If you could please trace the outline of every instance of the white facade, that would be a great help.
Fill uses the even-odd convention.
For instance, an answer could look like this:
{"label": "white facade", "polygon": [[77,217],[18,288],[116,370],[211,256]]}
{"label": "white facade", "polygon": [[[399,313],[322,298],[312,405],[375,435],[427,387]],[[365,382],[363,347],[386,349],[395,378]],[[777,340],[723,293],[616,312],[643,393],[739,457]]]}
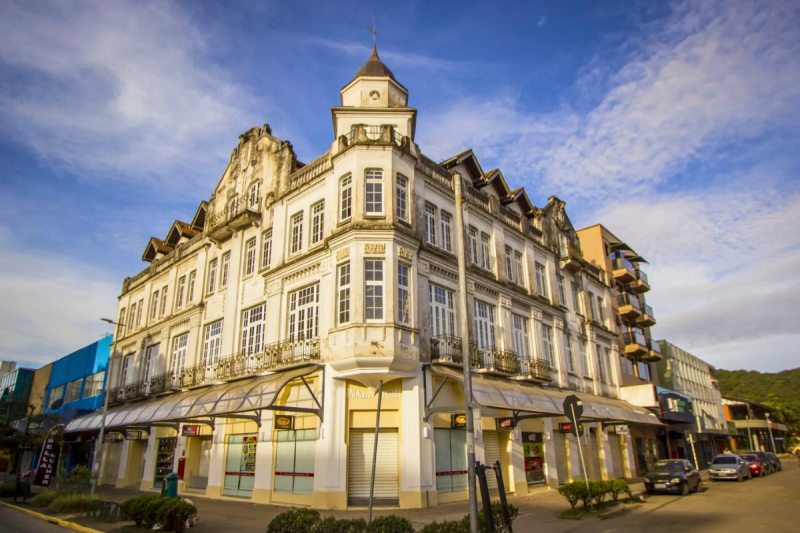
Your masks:
{"label": "white facade", "polygon": [[[463,387],[446,372],[458,372],[465,354],[459,318],[453,179],[464,178],[465,189],[464,221],[471,351],[477,387],[499,383],[523,392],[563,397],[562,389],[610,399],[619,398],[620,360],[609,289],[600,272],[580,259],[579,241],[559,199],[552,197],[543,209],[534,207],[523,190],[510,191],[499,171],[484,173],[470,150],[438,165],[423,155],[414,141],[417,109],[407,107],[408,92],[390,75],[359,75],[341,91],[341,106],[332,108],[335,140],[328,151],[307,165],[297,162],[289,142],[274,138],[268,125],[245,132],[207,203],[202,203],[191,225],[176,222],[166,241],[152,239],[144,256],[153,263],[140,274],[125,280],[119,302],[120,328],[112,357],[110,393],[115,405],[110,431],[137,430],[121,447],[117,484],[152,488],[167,470],[182,473],[181,491],[197,490],[213,497],[251,497],[254,501],[333,508],[361,505],[377,419],[377,389],[382,381],[377,500],[386,505],[425,507],[466,498],[460,458],[464,430],[453,429],[455,415],[463,412]],[[524,495],[540,480],[551,486],[582,477],[575,438],[558,432],[559,416],[528,418],[505,430],[496,421],[516,411],[479,403],[475,410],[477,454],[482,461],[501,460],[507,490]],[[630,440],[618,426],[589,423],[585,435],[590,478],[630,476],[634,456]],[[194,411],[205,400],[249,395],[263,381],[309,369],[276,389],[270,406],[250,411]],[[131,421],[157,419],[161,411],[172,413],[160,427]],[[292,429],[280,429],[283,421],[293,421]]]}

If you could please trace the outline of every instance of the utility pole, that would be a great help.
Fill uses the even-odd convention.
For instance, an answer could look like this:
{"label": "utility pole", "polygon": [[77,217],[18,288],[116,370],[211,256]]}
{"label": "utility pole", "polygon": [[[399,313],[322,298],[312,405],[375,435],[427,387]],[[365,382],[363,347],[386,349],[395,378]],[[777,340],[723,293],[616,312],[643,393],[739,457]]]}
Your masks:
{"label": "utility pole", "polygon": [[[90,481],[90,495],[94,495],[99,481],[99,475],[104,465],[105,455],[105,448],[104,444],[106,420],[109,400],[109,386],[111,382],[110,376],[113,357],[113,353],[110,350],[108,366],[104,378],[104,397],[100,431],[98,439],[98,445],[92,457],[92,465]],[[113,341],[115,350],[118,340],[120,327],[125,325],[113,321],[109,319],[100,319],[116,326]],[[98,454],[100,454],[100,462],[97,461]]]}
{"label": "utility pole", "polygon": [[772,453],[775,454],[777,453],[776,449],[775,442],[772,430],[772,422],[771,422],[769,413],[765,413],[765,415],[768,425],[769,433],[771,441],[772,447]]}
{"label": "utility pole", "polygon": [[476,481],[475,437],[472,398],[471,363],[471,346],[469,340],[469,328],[466,273],[466,260],[464,240],[464,234],[465,230],[463,216],[462,187],[462,176],[458,173],[453,173],[452,178],[454,183],[455,203],[456,242],[458,262],[459,280],[459,307],[464,385],[464,395],[466,422],[466,434],[467,456],[470,533],[478,533],[478,513]]}

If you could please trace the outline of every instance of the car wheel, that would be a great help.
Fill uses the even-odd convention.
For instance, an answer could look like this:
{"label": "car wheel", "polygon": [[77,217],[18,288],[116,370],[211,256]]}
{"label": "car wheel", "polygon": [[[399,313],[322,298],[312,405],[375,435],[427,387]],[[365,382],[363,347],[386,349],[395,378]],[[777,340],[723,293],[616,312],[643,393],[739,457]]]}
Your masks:
{"label": "car wheel", "polygon": [[688,481],[686,481],[682,484],[680,492],[681,496],[686,496],[690,493],[688,483]]}
{"label": "car wheel", "polygon": [[703,491],[704,490],[702,478],[701,480],[698,480],[695,490],[695,492],[699,493]]}

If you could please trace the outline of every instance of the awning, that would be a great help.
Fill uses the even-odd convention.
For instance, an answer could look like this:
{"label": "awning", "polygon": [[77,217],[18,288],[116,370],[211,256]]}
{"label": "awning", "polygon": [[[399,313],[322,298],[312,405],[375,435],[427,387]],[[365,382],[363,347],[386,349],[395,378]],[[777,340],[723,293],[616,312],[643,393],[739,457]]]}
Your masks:
{"label": "awning", "polygon": [[[147,426],[162,423],[189,422],[193,420],[205,420],[267,409],[313,413],[322,416],[322,405],[306,382],[311,398],[309,407],[285,406],[275,404],[279,394],[288,383],[299,378],[305,382],[305,377],[318,371],[320,367],[315,365],[259,377],[206,387],[197,390],[181,392],[146,401],[115,407],[107,411],[106,428],[123,428],[135,426]],[[94,431],[100,428],[102,421],[102,411],[97,411],[89,415],[72,420],[66,427],[66,432]]]}
{"label": "awning", "polygon": [[[565,398],[574,394],[582,400],[584,411],[582,419],[589,421],[599,421],[609,423],[626,423],[652,425],[663,425],[653,413],[647,409],[630,404],[626,401],[568,390],[544,387],[538,385],[510,381],[504,378],[496,378],[481,374],[472,374],[472,386],[474,403],[482,407],[511,411],[514,417],[520,419],[536,417],[553,417],[564,416],[563,403]],[[456,370],[444,367],[430,367],[434,374],[463,384],[463,374]],[[426,417],[436,412],[455,411],[463,411],[463,406],[433,406],[435,399],[435,392],[433,398],[426,403]]]}

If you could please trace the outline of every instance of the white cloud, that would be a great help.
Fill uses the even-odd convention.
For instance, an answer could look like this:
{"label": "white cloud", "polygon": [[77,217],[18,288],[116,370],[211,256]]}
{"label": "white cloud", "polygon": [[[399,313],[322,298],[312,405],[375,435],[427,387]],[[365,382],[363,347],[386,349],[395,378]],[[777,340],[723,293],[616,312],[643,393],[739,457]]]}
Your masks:
{"label": "white cloud", "polygon": [[539,20],[537,23],[537,27],[541,27],[545,25],[547,21],[547,17],[543,15]]}
{"label": "white cloud", "polygon": [[204,58],[209,44],[187,13],[170,1],[119,1],[112,3],[97,0],[85,2],[61,2],[33,1],[5,3],[0,21],[0,61],[7,75],[4,90],[0,98],[0,118],[7,133],[48,161],[69,165],[70,170],[81,174],[93,171],[113,177],[120,173],[130,176],[170,175],[180,182],[191,169],[202,169],[211,161],[217,169],[235,142],[236,136],[248,128],[254,114],[244,112],[253,106],[252,97],[223,70]]}

